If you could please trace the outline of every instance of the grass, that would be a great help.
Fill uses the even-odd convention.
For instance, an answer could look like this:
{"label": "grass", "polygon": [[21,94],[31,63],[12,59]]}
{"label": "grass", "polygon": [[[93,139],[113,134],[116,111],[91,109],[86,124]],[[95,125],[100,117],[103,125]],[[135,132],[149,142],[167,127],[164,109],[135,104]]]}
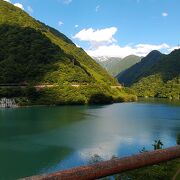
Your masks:
{"label": "grass", "polygon": [[[152,180],[179,180],[180,174],[176,175],[178,176],[176,178],[175,175],[179,169],[180,167],[180,159],[176,159],[171,161],[170,161],[163,163],[162,163],[155,165],[146,167],[131,171],[127,172],[121,174],[116,176],[116,180]],[[172,178],[174,177],[175,179]]]}

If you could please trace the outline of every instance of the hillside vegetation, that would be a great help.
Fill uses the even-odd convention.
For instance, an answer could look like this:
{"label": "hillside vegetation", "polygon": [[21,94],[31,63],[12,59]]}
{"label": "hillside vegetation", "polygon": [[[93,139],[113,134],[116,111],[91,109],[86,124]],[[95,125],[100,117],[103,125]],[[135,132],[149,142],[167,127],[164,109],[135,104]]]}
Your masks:
{"label": "hillside vegetation", "polygon": [[146,76],[146,75],[148,72],[157,61],[164,55],[157,51],[152,51],[138,63],[132,66],[123,72],[118,75],[117,74],[118,81],[122,83],[126,86],[129,86],[136,82],[142,77]]}
{"label": "hillside vegetation", "polygon": [[[4,67],[4,69],[8,68],[6,66],[15,65],[23,66],[25,62],[27,66],[32,64],[32,59],[35,66],[41,64],[50,65],[54,65],[58,70],[61,76],[65,73],[73,71],[75,76],[83,71],[85,83],[88,77],[90,81],[97,81],[102,83],[115,84],[115,80],[110,76],[94,61],[80,48],[78,48],[65,36],[61,33],[54,29],[47,26],[32,18],[26,13],[20,9],[2,0],[0,0],[0,34],[1,44],[3,48],[0,53],[1,55],[1,64],[6,61],[11,62]],[[47,80],[48,77],[52,75],[51,71],[49,74],[44,74],[44,79],[41,81]],[[68,81],[65,79],[61,78],[61,83]],[[11,76],[11,74],[6,72],[7,76]],[[26,78],[27,82],[33,80]],[[72,65],[75,60],[75,66]],[[61,68],[57,67],[62,64]],[[78,79],[73,81],[78,82]],[[78,76],[81,77],[82,73]],[[1,72],[0,76],[3,76]],[[53,74],[55,74],[53,69]],[[70,73],[67,74],[70,76]],[[73,80],[70,80],[71,83]],[[36,74],[33,75],[36,76]]]}
{"label": "hillside vegetation", "polygon": [[157,51],[153,51],[148,55],[144,58],[143,58],[141,62],[133,66],[124,72],[122,75],[118,76],[118,80],[128,86],[130,86],[136,91],[138,96],[147,97],[156,97],[174,99],[180,99],[180,49],[176,50],[175,50],[168,55],[164,55]]}
{"label": "hillside vegetation", "polygon": [[[114,90],[109,90],[106,88],[117,84],[117,81],[113,78],[97,63],[90,57],[86,53],[83,49],[79,48],[68,38],[66,36],[55,29],[48,26],[30,17],[27,13],[7,2],[0,0],[0,67],[0,84],[28,84],[28,89],[37,84],[54,84],[67,89],[55,91],[51,88],[46,88],[40,91],[33,102],[42,102],[42,97],[45,98],[45,94],[49,93],[54,94],[54,97],[61,96],[58,102],[52,102],[52,104],[59,104],[64,102],[67,96],[74,96],[74,101],[79,103],[78,97],[74,95],[76,90],[71,87],[72,84],[85,85],[84,88],[89,92],[89,96],[78,90],[78,96],[84,96],[89,103],[89,97],[95,95],[92,93],[98,94],[102,94],[105,96],[114,98]],[[1,96],[5,96],[7,94],[11,94],[13,88],[0,88]],[[129,96],[123,90],[123,93],[117,90],[117,94],[115,96],[124,95]],[[24,92],[19,94],[19,97],[26,96]],[[90,88],[94,89],[95,92],[90,91]],[[99,88],[95,88],[98,84]],[[71,100],[67,101],[70,103]],[[65,92],[68,88],[69,90]]]}

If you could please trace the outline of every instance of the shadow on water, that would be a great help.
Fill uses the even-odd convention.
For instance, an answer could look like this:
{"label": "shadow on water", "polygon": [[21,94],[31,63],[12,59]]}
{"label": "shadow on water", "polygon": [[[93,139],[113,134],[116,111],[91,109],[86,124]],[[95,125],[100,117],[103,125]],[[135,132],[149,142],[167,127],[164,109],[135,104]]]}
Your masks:
{"label": "shadow on water", "polygon": [[53,106],[49,107],[45,106],[38,106],[36,107],[19,108],[11,109],[0,109],[0,139],[8,138],[20,135],[36,134],[37,133],[38,134],[56,129],[60,127],[63,127],[70,124],[75,122],[84,120],[85,116],[87,116],[86,112],[85,112],[87,108],[86,106],[63,106],[59,107]]}

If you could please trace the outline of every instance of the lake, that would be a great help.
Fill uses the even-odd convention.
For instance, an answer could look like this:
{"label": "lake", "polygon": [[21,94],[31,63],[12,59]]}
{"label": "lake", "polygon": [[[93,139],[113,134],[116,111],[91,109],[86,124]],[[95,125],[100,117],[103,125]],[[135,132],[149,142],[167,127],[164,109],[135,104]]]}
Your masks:
{"label": "lake", "polygon": [[47,106],[28,107],[9,109],[0,109],[0,180],[10,180],[38,174],[54,172],[59,170],[86,164],[91,163],[95,154],[106,160],[116,156],[121,157],[138,153],[144,147],[148,150],[152,150],[154,140],[159,139],[164,143],[164,147],[176,145],[176,138],[178,133],[180,133],[180,103],[176,102],[171,102],[164,100],[143,100],[133,103],[126,103],[101,106],[61,106],[57,107],[53,106],[45,107]]}

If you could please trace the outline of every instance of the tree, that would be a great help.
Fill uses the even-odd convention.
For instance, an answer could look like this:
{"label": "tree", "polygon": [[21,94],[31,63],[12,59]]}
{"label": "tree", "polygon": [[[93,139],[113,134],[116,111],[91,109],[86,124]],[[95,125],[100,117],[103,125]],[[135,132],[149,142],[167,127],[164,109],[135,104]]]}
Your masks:
{"label": "tree", "polygon": [[176,139],[177,145],[180,145],[180,132],[177,136],[177,141]]}
{"label": "tree", "polygon": [[154,148],[154,150],[162,149],[163,145],[164,144],[160,141],[162,140],[155,140],[153,145],[152,145]]}

